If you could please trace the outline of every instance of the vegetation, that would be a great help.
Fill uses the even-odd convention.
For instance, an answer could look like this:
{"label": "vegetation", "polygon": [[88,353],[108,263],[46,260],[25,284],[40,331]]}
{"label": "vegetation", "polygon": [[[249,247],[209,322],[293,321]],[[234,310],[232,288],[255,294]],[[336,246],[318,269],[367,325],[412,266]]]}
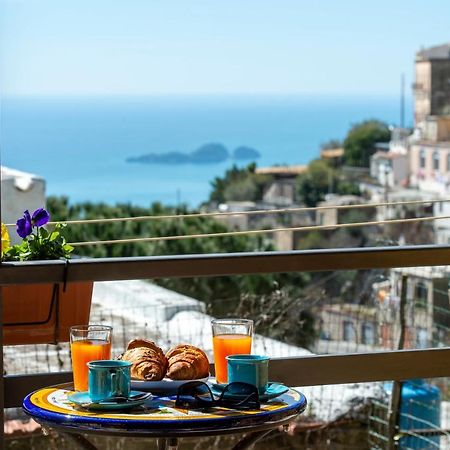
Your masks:
{"label": "vegetation", "polygon": [[314,207],[318,202],[323,201],[327,193],[334,193],[342,195],[361,195],[357,184],[347,181],[339,169],[334,168],[331,164],[324,160],[320,159],[316,159],[309,164],[306,172],[297,176],[297,192],[298,200],[308,206]]}
{"label": "vegetation", "polygon": [[326,141],[321,144],[321,150],[326,150],[340,148],[342,147],[342,143],[340,140],[336,139],[331,139],[327,141]]}
{"label": "vegetation", "polygon": [[[301,287],[305,282],[305,277],[301,274],[273,274],[224,277],[200,278],[176,278],[155,280],[161,285],[203,301],[208,305],[212,314],[221,315],[232,313],[240,300],[241,293],[245,292],[254,295],[270,294],[275,286],[294,285]],[[78,255],[96,257],[107,257],[221,253],[225,252],[268,251],[274,248],[262,237],[234,236],[225,236],[216,238],[126,243],[107,245],[77,246],[74,253]],[[101,240],[182,235],[197,233],[218,233],[228,231],[224,225],[210,218],[195,218],[161,220],[129,221],[101,224],[70,225],[66,231],[69,242],[81,242]],[[126,204],[112,206],[105,204],[85,203],[70,205],[66,197],[49,197],[47,204],[54,220],[61,221],[83,219],[168,215],[177,213],[174,209],[156,203],[150,208],[137,207]],[[177,212],[184,213],[189,211],[183,210]]]}
{"label": "vegetation", "polygon": [[376,120],[367,120],[352,126],[344,141],[344,156],[345,164],[350,166],[365,167],[369,167],[370,163],[370,156],[375,152],[374,147],[377,142],[388,142],[390,139],[390,131],[386,123]]}
{"label": "vegetation", "polygon": [[254,162],[243,168],[239,168],[235,165],[226,171],[224,177],[216,177],[212,182],[212,189],[209,200],[216,203],[224,203],[230,201],[258,201],[262,199],[264,189],[272,179],[271,176],[255,174],[256,166]]}

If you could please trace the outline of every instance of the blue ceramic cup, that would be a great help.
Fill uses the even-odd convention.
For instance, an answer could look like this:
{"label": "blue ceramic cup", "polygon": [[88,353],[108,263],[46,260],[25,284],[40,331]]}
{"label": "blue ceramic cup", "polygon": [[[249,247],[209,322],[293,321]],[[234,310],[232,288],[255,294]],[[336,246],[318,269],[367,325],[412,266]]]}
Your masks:
{"label": "blue ceramic cup", "polygon": [[130,394],[131,376],[130,372],[132,363],[127,361],[113,360],[99,360],[86,363],[89,369],[88,378],[88,391],[90,399],[94,402],[98,402],[113,397],[119,396],[128,398]]}
{"label": "blue ceramic cup", "polygon": [[268,373],[269,357],[267,356],[253,355],[231,355],[226,357],[228,370],[228,383],[235,382],[244,382],[256,386],[260,394],[263,394],[267,388],[268,380]]}

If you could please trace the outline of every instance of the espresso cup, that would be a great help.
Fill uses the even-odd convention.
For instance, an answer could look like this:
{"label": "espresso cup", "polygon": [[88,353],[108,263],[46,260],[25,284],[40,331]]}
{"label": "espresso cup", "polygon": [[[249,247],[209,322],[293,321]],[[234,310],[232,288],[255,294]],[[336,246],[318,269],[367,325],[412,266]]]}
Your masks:
{"label": "espresso cup", "polygon": [[88,369],[88,391],[91,401],[97,402],[114,397],[124,397],[128,398],[130,394],[131,376],[130,372],[132,363],[127,361],[113,360],[100,360],[87,363]]}
{"label": "espresso cup", "polygon": [[226,357],[227,361],[228,375],[228,383],[237,382],[244,382],[256,386],[260,394],[263,394],[267,388],[268,382],[268,367],[270,358],[268,356],[252,355],[231,355]]}

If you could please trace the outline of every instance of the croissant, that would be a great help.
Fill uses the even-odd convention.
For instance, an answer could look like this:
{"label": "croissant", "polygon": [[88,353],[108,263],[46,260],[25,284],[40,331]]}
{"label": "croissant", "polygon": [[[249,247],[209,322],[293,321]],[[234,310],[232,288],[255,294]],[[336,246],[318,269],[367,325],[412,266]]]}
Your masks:
{"label": "croissant", "polygon": [[139,380],[156,381],[163,379],[166,373],[168,362],[163,352],[154,342],[140,339],[136,339],[129,343],[126,350],[121,357],[122,360],[132,362],[133,364],[131,368],[131,377]]}
{"label": "croissant", "polygon": [[203,350],[191,345],[185,344],[181,344],[169,350],[169,351],[166,355],[168,362],[168,368],[166,376],[174,380],[183,380],[203,378],[209,376],[209,362],[207,357]]}

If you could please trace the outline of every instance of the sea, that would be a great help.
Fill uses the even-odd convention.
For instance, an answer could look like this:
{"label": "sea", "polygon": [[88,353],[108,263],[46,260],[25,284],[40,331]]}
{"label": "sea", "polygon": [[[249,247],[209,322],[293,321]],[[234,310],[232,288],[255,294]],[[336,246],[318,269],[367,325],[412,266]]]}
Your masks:
{"label": "sea", "polygon": [[[400,101],[396,96],[296,95],[217,95],[189,96],[161,95],[157,96],[65,97],[9,97],[1,99],[0,120],[0,148],[2,165],[39,175],[46,179],[46,195],[66,195],[71,203],[82,202],[130,203],[141,206],[148,206],[155,202],[171,205],[185,204],[193,209],[207,200],[215,177],[221,177],[234,163],[241,167],[252,161],[228,161],[216,164],[184,165],[145,164],[126,162],[128,157],[152,153],[164,153],[173,151],[190,152],[207,143],[221,143],[231,151],[238,146],[244,145],[258,150],[262,156],[256,161],[259,167],[284,164],[305,164],[319,156],[321,144],[331,139],[343,139],[351,125],[366,119],[376,118],[397,125],[400,119]],[[411,100],[406,103],[406,125],[412,122]]]}

